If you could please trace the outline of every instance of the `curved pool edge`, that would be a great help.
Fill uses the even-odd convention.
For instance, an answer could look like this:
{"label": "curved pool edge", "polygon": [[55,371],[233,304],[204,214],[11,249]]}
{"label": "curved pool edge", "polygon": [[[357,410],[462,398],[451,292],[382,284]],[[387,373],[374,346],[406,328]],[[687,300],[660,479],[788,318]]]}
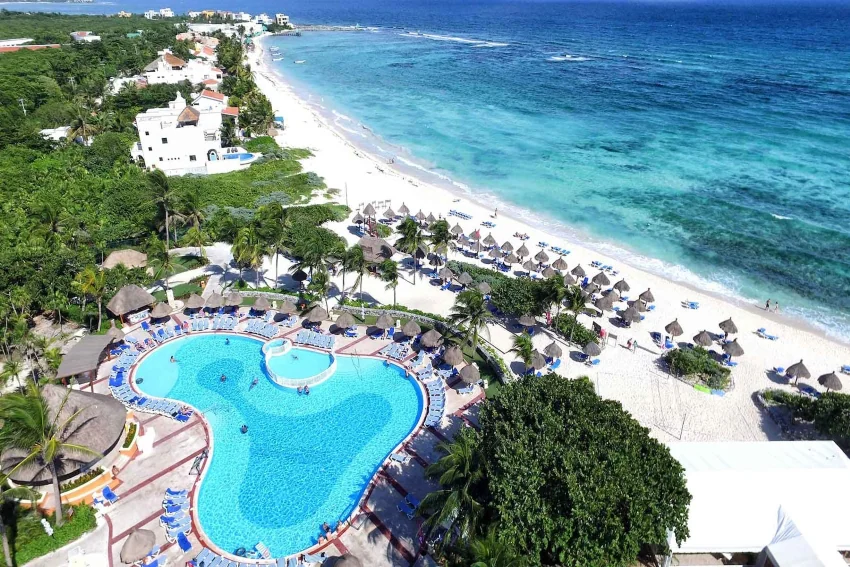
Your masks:
{"label": "curved pool edge", "polygon": [[[357,501],[353,506],[351,514],[343,521],[343,528],[331,538],[284,557],[297,556],[304,553],[318,553],[328,547],[351,527],[353,519],[361,512],[374,513],[364,506],[378,482],[378,477],[390,462],[389,456],[403,447],[421,431],[430,405],[430,399],[421,381],[398,361],[374,355],[343,354],[334,352],[334,357],[364,358],[384,361],[386,364],[395,366],[402,370],[405,378],[415,384],[418,396],[421,401],[419,415],[411,430],[397,445],[392,448],[377,466],[369,481],[364,486]],[[171,398],[164,398],[190,407],[200,420],[205,432],[207,456],[189,491],[190,508],[189,514],[193,531],[201,544],[228,561],[267,566],[275,565],[273,560],[252,560],[223,550],[211,540],[203,529],[197,509],[200,488],[206,476],[214,454],[214,436],[213,431],[203,412],[191,404]],[[168,344],[194,337],[214,335],[229,335],[251,339],[264,345],[274,339],[267,340],[245,333],[230,331],[201,331],[168,340]],[[142,352],[134,363],[128,378],[128,384],[137,393],[147,395],[136,387],[135,375],[143,360],[157,348]],[[306,347],[317,352],[327,352],[316,349]]]}
{"label": "curved pool edge", "polygon": [[[297,389],[316,386],[326,381],[336,372],[337,364],[337,356],[335,352],[314,348],[306,348],[301,345],[297,345],[291,340],[285,337],[276,337],[265,343],[262,348],[265,373],[274,385],[282,388]],[[277,374],[270,364],[270,359],[289,353],[294,348],[326,354],[330,357],[331,361],[329,366],[317,374],[303,378],[290,378]],[[282,344],[272,344],[278,342]]]}

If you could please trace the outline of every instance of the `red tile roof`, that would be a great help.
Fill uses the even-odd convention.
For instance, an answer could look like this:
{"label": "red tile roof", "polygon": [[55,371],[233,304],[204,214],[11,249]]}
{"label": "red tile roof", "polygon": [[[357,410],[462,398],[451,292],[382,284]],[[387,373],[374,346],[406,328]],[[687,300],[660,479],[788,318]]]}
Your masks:
{"label": "red tile roof", "polygon": [[0,47],[0,53],[14,52],[18,51],[22,49],[32,50],[32,51],[50,48],[59,48],[62,46],[59,44],[45,44],[43,45],[34,45],[12,46],[8,46]]}
{"label": "red tile roof", "polygon": [[223,94],[219,93],[206,89],[201,92],[199,96],[205,98],[210,98],[217,101],[224,102],[225,97]]}
{"label": "red tile roof", "polygon": [[214,55],[216,51],[212,48],[207,46],[202,47],[202,51],[205,55],[210,56]]}
{"label": "red tile roof", "polygon": [[215,79],[205,79],[203,82],[203,84],[207,85],[211,85],[213,86],[217,85],[219,81]]}
{"label": "red tile roof", "polygon": [[232,116],[236,117],[239,113],[239,111],[238,107],[225,107],[221,112],[222,115]]}
{"label": "red tile roof", "polygon": [[171,66],[182,67],[186,65],[186,62],[179,58],[169,53],[165,53],[163,57],[165,63]]}
{"label": "red tile roof", "polygon": [[212,71],[220,74],[222,71],[221,69],[216,67],[212,67],[211,70]]}

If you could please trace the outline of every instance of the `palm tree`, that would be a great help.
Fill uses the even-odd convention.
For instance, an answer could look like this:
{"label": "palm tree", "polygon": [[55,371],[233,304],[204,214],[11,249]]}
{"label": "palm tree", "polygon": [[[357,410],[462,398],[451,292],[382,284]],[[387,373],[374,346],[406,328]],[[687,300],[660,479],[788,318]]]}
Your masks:
{"label": "palm tree", "polygon": [[85,297],[94,296],[96,300],[98,309],[98,324],[97,328],[99,331],[102,321],[102,302],[106,289],[106,275],[105,271],[97,269],[94,265],[88,265],[78,274],[77,285],[79,290],[84,296],[84,307],[85,305]]}
{"label": "palm tree", "polygon": [[330,291],[331,285],[330,275],[326,269],[319,269],[314,274],[308,286],[308,290],[309,290],[319,295],[324,301],[326,310],[328,310],[328,296]]}
{"label": "palm tree", "polygon": [[312,278],[314,270],[326,269],[331,250],[325,241],[318,232],[310,232],[306,237],[297,243],[294,250],[294,255],[299,259],[289,270],[293,272],[300,270],[307,271]]}
{"label": "palm tree", "polygon": [[50,474],[56,507],[56,525],[60,526],[64,522],[59,481],[59,473],[65,461],[81,461],[86,458],[103,457],[99,453],[79,444],[69,443],[68,439],[76,430],[72,425],[86,408],[76,411],[61,423],[59,418],[72,391],[68,390],[52,418],[47,403],[35,385],[31,385],[27,393],[12,393],[0,398],[0,418],[3,422],[3,427],[0,431],[0,450],[14,449],[25,452],[25,456],[16,458],[8,464],[14,464],[7,474],[10,476],[23,467],[35,467],[39,469],[37,474],[46,471]]}
{"label": "palm tree", "polygon": [[558,277],[553,277],[544,280],[542,288],[543,293],[541,294],[542,311],[550,312],[552,304],[556,307],[556,312],[555,319],[560,314],[561,304],[569,293],[569,289],[565,286],[562,278]]}
{"label": "palm tree", "polygon": [[198,247],[199,255],[205,262],[208,257],[204,248],[209,242],[206,235],[199,226],[191,226],[184,236],[186,243],[193,247]]}
{"label": "palm tree", "polygon": [[429,230],[431,234],[429,239],[433,252],[437,254],[447,254],[449,249],[454,241],[451,234],[449,224],[445,219],[441,219],[432,224]]}
{"label": "palm tree", "polygon": [[490,313],[487,309],[483,294],[477,289],[468,289],[458,295],[452,308],[449,319],[452,323],[465,329],[465,335],[464,340],[472,346],[473,356],[476,351],[479,335],[483,335],[489,338],[489,331],[487,324],[490,318]]}
{"label": "palm tree", "polygon": [[14,378],[18,383],[19,388],[23,387],[21,382],[20,375],[23,372],[24,368],[23,364],[20,359],[15,359],[8,357],[7,358],[3,366],[2,373],[0,373],[0,377],[5,385],[10,379]]}
{"label": "palm tree", "polygon": [[92,119],[92,113],[83,103],[79,101],[72,106],[73,117],[70,124],[70,128],[67,134],[67,140],[72,141],[79,137],[87,144],[89,137],[96,133],[97,126]]}
{"label": "palm tree", "polygon": [[199,193],[196,190],[183,195],[177,204],[178,207],[175,213],[183,223],[192,227],[199,229],[206,218],[202,207]]}
{"label": "palm tree", "polygon": [[167,247],[159,238],[152,234],[147,246],[148,256],[148,263],[154,274],[154,278],[163,280],[163,289],[169,290],[168,278],[176,272],[177,267]]}
{"label": "palm tree", "polygon": [[[474,492],[483,478],[483,469],[478,448],[477,434],[469,428],[464,428],[455,437],[454,442],[440,444],[439,449],[446,454],[426,469],[426,476],[437,478],[442,488],[429,494],[421,502],[419,513],[427,517],[424,524],[430,527],[445,526],[450,533],[453,528],[457,528],[462,538],[469,539],[473,536],[484,506],[475,499]],[[441,547],[450,538],[445,537],[441,543]]]}
{"label": "palm tree", "polygon": [[511,546],[498,538],[496,528],[491,526],[484,537],[477,538],[470,544],[469,549],[470,558],[473,562],[471,567],[518,567],[522,564]]}
{"label": "palm tree", "polygon": [[[351,253],[348,263],[348,270],[356,274],[356,279],[351,288],[359,287],[359,294],[361,302],[363,297],[362,287],[363,281],[369,271],[369,265],[363,253],[363,249],[359,246],[355,245],[349,249]],[[365,318],[365,307],[362,307],[361,318]]]}
{"label": "palm tree", "polygon": [[62,315],[62,310],[68,303],[68,298],[62,291],[56,290],[48,297],[47,308],[58,320],[60,328],[60,333],[64,333]]}
{"label": "palm tree", "polygon": [[396,230],[401,235],[395,244],[395,248],[411,256],[413,263],[413,283],[416,283],[416,277],[417,264],[416,253],[424,238],[422,230],[417,221],[411,217],[406,217],[398,226]]}
{"label": "palm tree", "polygon": [[161,206],[163,211],[165,220],[164,229],[166,237],[166,251],[170,249],[170,238],[169,233],[170,219],[170,215],[175,203],[175,195],[169,183],[167,176],[160,170],[155,170],[148,174],[148,181],[154,192],[154,199],[156,204]]}
{"label": "palm tree", "polygon": [[575,328],[577,324],[577,316],[585,310],[586,301],[582,294],[581,287],[577,286],[570,286],[564,298],[564,304],[567,310],[573,313],[573,324],[570,329],[569,342],[572,342],[573,334]]}
{"label": "palm tree", "polygon": [[381,279],[387,283],[385,289],[392,289],[393,293],[393,305],[397,305],[396,296],[396,290],[399,283],[399,279],[398,266],[396,262],[390,259],[386,259],[380,266]]}
{"label": "palm tree", "polygon": [[[39,494],[33,490],[27,487],[21,486],[13,488],[9,488],[9,476],[4,476],[0,481],[0,510],[4,507],[7,501],[28,499],[34,501],[39,498]],[[3,514],[0,514],[0,538],[1,536],[5,562],[8,567],[14,564],[12,560],[7,528],[4,520]],[[0,462],[2,462],[2,457],[0,457]]]}
{"label": "palm tree", "polygon": [[526,372],[532,365],[533,354],[534,348],[531,336],[527,332],[523,331],[522,333],[513,337],[513,347],[508,351],[514,354],[516,358],[520,359],[524,364]]}
{"label": "palm tree", "polygon": [[247,267],[255,270],[255,284],[257,289],[259,289],[259,271],[266,251],[260,240],[257,230],[252,226],[241,228],[238,232],[232,248],[232,253],[235,260],[240,269]]}

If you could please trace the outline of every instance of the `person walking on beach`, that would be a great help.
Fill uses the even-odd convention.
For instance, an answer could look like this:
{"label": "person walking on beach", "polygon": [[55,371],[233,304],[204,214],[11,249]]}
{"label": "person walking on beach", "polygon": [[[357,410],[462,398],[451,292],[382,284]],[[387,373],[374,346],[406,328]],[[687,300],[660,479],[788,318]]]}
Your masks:
{"label": "person walking on beach", "polygon": [[765,311],[770,311],[771,304],[771,300],[769,299],[768,299],[765,305]]}
{"label": "person walking on beach", "polygon": [[774,302],[773,311],[774,313],[778,313],[779,311],[779,302],[777,301]]}

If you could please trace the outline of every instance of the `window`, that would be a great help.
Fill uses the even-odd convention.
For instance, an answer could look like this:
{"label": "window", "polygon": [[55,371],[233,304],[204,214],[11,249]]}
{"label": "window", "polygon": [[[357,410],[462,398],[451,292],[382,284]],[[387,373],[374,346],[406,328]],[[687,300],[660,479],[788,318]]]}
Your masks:
{"label": "window", "polygon": [[152,151],[152,147],[148,147],[148,151]]}
{"label": "window", "polygon": [[167,138],[162,138],[161,141],[162,144],[167,144],[168,142]]}
{"label": "window", "polygon": [[159,161],[162,162],[163,160],[163,158],[161,157],[159,157]]}
{"label": "window", "polygon": [[145,136],[149,136],[149,131],[145,131]]}
{"label": "window", "polygon": [[189,157],[189,161],[192,162],[197,161],[196,156],[194,155],[190,155]]}

